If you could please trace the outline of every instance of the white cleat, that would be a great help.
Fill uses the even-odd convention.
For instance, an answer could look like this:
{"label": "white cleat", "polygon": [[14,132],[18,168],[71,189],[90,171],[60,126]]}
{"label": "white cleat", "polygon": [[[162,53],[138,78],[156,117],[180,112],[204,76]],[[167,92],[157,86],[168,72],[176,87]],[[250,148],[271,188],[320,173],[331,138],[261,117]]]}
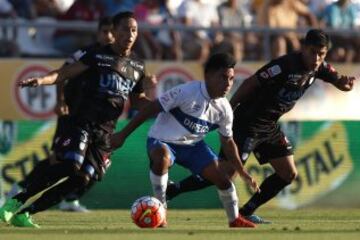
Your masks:
{"label": "white cleat", "polygon": [[63,200],[59,205],[59,209],[63,211],[75,212],[86,213],[90,212],[86,207],[80,204],[79,200],[69,201],[67,201]]}

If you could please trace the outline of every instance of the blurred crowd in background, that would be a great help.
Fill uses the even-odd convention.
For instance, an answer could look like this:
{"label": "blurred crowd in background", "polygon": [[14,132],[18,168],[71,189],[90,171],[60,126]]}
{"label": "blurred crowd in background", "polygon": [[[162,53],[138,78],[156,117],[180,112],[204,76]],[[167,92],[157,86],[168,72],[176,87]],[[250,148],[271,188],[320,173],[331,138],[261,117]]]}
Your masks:
{"label": "blurred crowd in background", "polygon": [[[54,28],[9,28],[2,24],[0,31],[1,56],[39,56],[64,57],[78,49],[94,42],[94,32],[77,28],[71,29],[61,29],[55,26],[60,21],[75,21],[94,22],[105,16],[111,16],[120,11],[133,11],[139,23],[152,26],[167,25],[165,26],[177,25],[195,27],[214,28],[209,31],[204,30],[188,31],[183,29],[141,28],[135,49],[136,54],[144,59],[155,60],[191,60],[204,61],[212,52],[225,51],[232,53],[238,61],[258,61],[264,60],[263,41],[264,36],[262,32],[255,30],[265,26],[271,29],[305,29],[311,27],[319,27],[327,29],[331,29],[332,47],[328,57],[332,62],[360,62],[360,0],[0,0],[0,20],[54,23]],[[269,39],[269,52],[271,59],[301,48],[301,35],[298,31],[289,31],[283,32],[273,31]],[[233,31],[221,31],[229,27]]]}

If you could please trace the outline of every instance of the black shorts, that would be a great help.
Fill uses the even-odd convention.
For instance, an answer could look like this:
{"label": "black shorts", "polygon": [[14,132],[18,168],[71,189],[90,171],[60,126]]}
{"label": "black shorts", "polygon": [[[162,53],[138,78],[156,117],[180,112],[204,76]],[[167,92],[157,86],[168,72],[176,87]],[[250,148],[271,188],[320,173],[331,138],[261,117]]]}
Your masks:
{"label": "black shorts", "polygon": [[[280,129],[280,127],[276,127],[271,133],[264,134],[264,133],[253,134],[249,133],[245,130],[238,131],[234,131],[234,140],[238,148],[241,160],[245,163],[249,157],[252,151],[260,164],[264,164],[268,163],[271,159],[283,157],[293,155],[293,148],[291,144],[288,140],[285,135]],[[220,157],[225,157],[221,150]]]}
{"label": "black shorts", "polygon": [[53,148],[57,161],[69,161],[80,168],[80,170],[96,180],[100,180],[106,172],[110,162],[109,158],[111,153],[110,142],[110,134],[94,126],[79,124],[74,120],[70,118],[67,123],[67,127],[61,132],[59,132],[54,142]]}
{"label": "black shorts", "polygon": [[55,142],[59,141],[59,139],[62,133],[66,132],[66,130],[70,125],[71,127],[71,117],[68,115],[62,115],[64,116],[59,116],[57,119],[56,125],[56,129],[53,137],[51,149],[52,151],[54,148]]}

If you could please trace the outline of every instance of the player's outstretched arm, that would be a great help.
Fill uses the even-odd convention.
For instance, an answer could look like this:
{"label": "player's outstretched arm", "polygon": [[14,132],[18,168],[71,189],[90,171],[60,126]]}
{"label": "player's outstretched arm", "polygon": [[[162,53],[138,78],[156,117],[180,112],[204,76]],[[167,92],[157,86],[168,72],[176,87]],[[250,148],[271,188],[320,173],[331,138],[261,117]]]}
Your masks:
{"label": "player's outstretched arm", "polygon": [[112,135],[111,142],[112,149],[116,149],[122,146],[128,136],[138,127],[149,118],[153,116],[162,111],[162,109],[161,105],[158,100],[152,102],[145,108],[144,108],[137,114],[135,116],[122,130]]}
{"label": "player's outstretched arm", "polygon": [[260,192],[260,190],[258,184],[244,168],[239,155],[237,147],[232,137],[225,137],[220,135],[221,145],[223,150],[226,157],[226,158],[230,160],[242,179],[256,192]]}
{"label": "player's outstretched arm", "polygon": [[333,85],[337,88],[342,91],[351,91],[353,88],[354,82],[356,79],[355,77],[351,76],[345,76],[343,75],[339,77],[338,80],[333,83]]}
{"label": "player's outstretched arm", "polygon": [[56,83],[64,81],[66,79],[71,79],[75,77],[79,74],[84,71],[88,68],[88,66],[80,62],[75,62],[75,63],[68,65],[64,66],[60,68],[50,72],[44,76],[40,77],[36,77],[25,79],[20,80],[17,84],[21,87],[37,87],[41,85],[49,85],[56,84]]}

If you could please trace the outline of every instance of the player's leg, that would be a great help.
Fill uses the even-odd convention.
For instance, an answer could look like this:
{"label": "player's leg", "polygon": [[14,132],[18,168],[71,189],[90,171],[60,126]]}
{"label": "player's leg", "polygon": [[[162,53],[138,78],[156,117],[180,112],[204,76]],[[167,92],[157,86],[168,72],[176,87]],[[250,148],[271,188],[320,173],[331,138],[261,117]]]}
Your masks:
{"label": "player's leg", "polygon": [[13,183],[10,190],[6,195],[6,198],[11,198],[18,194],[19,193],[28,186],[32,182],[39,178],[43,177],[42,176],[46,171],[49,165],[49,157],[43,160],[39,161],[31,171],[26,175],[24,179],[16,183]]}
{"label": "player's leg", "polygon": [[91,180],[89,184],[84,188],[79,189],[76,191],[66,195],[64,200],[61,201],[59,205],[59,209],[63,211],[77,212],[86,213],[90,212],[86,207],[80,203],[80,199],[84,194],[88,192],[90,188],[94,185],[96,181],[95,180]]}
{"label": "player's leg", "polygon": [[48,166],[44,172],[45,172],[42,176],[36,179],[23,191],[12,198],[7,200],[4,206],[0,210],[0,219],[8,222],[14,214],[28,199],[52,185],[62,179],[69,176],[74,176],[79,171],[84,160],[86,151],[88,144],[88,133],[82,129],[75,128],[63,136],[55,148],[56,158],[57,162]]}
{"label": "player's leg", "polygon": [[255,211],[259,207],[267,202],[274,197],[283,189],[288,185],[296,178],[297,174],[296,166],[294,160],[292,147],[290,143],[282,132],[279,132],[276,136],[270,138],[258,146],[254,151],[256,156],[260,156],[257,160],[262,164],[269,162],[275,170],[275,173],[266,178],[263,182],[260,187],[260,193],[255,193],[245,205],[240,209],[240,213],[246,216],[252,215]]}
{"label": "player's leg", "polygon": [[[214,185],[214,184],[206,179],[202,176],[198,174],[196,175],[193,174],[185,178],[178,182],[173,182],[169,181],[166,193],[167,200],[170,200],[174,198],[180,194],[188,192],[200,190]],[[235,175],[236,177],[236,172],[233,167],[231,163],[222,158],[218,161],[219,165],[219,167],[223,173],[227,173],[226,174],[230,179],[234,179]]]}
{"label": "player's leg", "polygon": [[[170,183],[167,190],[167,198],[170,200],[180,194],[192,191],[195,191],[203,189],[213,185],[214,184],[210,182],[205,179],[200,175],[191,175],[187,177],[176,183]],[[244,164],[245,164],[254,147],[255,143],[255,139],[240,135],[234,135],[234,140],[238,148],[241,153],[241,158]],[[231,163],[226,159],[221,149],[218,157],[220,158],[219,163],[220,169],[228,176],[233,180],[237,174]]]}
{"label": "player's leg", "polygon": [[76,189],[80,189],[85,188],[89,181],[88,182],[89,177],[84,174],[86,173],[80,173],[75,176],[71,176],[63,182],[57,185],[46,191],[28,207],[21,210],[17,213],[11,218],[10,223],[15,226],[22,227],[33,227],[38,228],[39,226],[33,222],[31,216],[36,213],[42,211],[46,210],[53,206],[57,204],[68,194]]}
{"label": "player's leg", "polygon": [[158,198],[166,207],[166,191],[168,179],[168,170],[174,161],[174,157],[168,144],[162,142],[156,139],[148,138],[147,143],[148,154],[150,161],[150,179],[155,197]]}
{"label": "player's leg", "polygon": [[176,162],[181,165],[190,170],[195,174],[201,174],[205,179],[213,184],[217,187],[219,196],[224,208],[228,218],[229,223],[231,227],[254,227],[254,225],[239,216],[238,207],[238,200],[236,190],[234,185],[229,178],[221,169],[219,166],[218,156],[214,152],[204,141],[201,141],[190,147],[189,146],[189,151],[177,151],[177,155]]}

